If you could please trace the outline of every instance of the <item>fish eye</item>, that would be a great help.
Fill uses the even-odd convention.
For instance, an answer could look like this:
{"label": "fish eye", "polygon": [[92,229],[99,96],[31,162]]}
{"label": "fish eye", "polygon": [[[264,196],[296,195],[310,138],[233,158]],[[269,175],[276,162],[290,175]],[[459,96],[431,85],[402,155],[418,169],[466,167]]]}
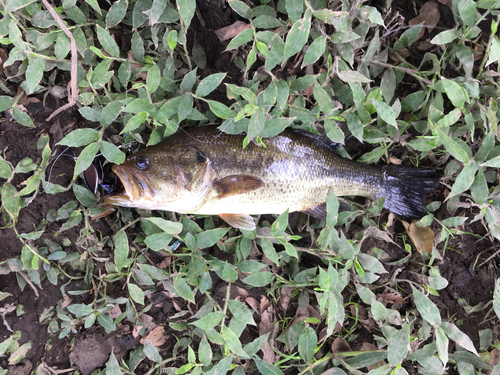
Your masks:
{"label": "fish eye", "polygon": [[136,167],[139,169],[144,170],[148,168],[150,163],[149,158],[145,157],[138,157],[136,161]]}

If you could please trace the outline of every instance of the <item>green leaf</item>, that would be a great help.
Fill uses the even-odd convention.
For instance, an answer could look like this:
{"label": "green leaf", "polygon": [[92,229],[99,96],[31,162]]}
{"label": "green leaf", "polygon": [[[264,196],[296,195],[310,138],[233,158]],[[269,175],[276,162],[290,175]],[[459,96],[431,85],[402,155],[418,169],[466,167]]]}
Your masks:
{"label": "green leaf", "polygon": [[328,94],[318,83],[319,82],[315,82],[314,85],[314,89],[313,94],[316,101],[322,113],[329,115],[333,110],[333,105],[329,95]]}
{"label": "green leaf", "polygon": [[471,27],[475,26],[478,14],[476,8],[476,4],[474,1],[466,0],[459,0],[456,5],[459,14],[462,19],[467,26]]}
{"label": "green leaf", "polygon": [[495,62],[499,61],[500,57],[500,42],[499,37],[495,35],[493,38],[491,46],[489,52],[488,60],[485,66],[487,66],[494,62]]}
{"label": "green leaf", "polygon": [[150,26],[152,26],[158,22],[166,8],[167,4],[167,0],[153,0],[152,6],[150,10],[146,12],[145,13],[149,16],[150,20],[149,22]]}
{"label": "green leaf", "polygon": [[106,372],[105,370],[106,375],[121,375],[122,373],[118,362],[113,352],[112,351],[107,362],[106,363]]}
{"label": "green leaf", "polygon": [[113,71],[109,71],[110,66],[113,60],[110,59],[105,59],[98,64],[94,70],[91,80],[92,86],[97,89],[100,89],[106,85],[111,79],[114,73]]}
{"label": "green leaf", "polygon": [[302,50],[307,41],[309,35],[311,24],[311,20],[312,14],[310,10],[311,9],[307,9],[303,17],[295,22],[292,27],[286,38],[284,48],[284,58],[285,62],[289,58]]}
{"label": "green leaf", "polygon": [[169,221],[161,218],[155,217],[150,217],[146,218],[142,218],[149,221],[156,225],[166,233],[173,235],[181,232],[183,227],[181,223]]}
{"label": "green leaf", "polygon": [[211,363],[212,359],[212,352],[211,347],[205,335],[203,337],[200,342],[198,350],[198,354],[199,360],[203,365],[207,366]]}
{"label": "green leaf", "polygon": [[15,365],[21,362],[26,356],[26,355],[31,348],[32,347],[32,343],[31,342],[27,342],[16,349],[10,356],[8,360],[9,365]]}
{"label": "green leaf", "polygon": [[[440,128],[436,128],[436,131],[447,152],[448,152],[456,159],[465,164],[469,161],[468,155],[462,147],[454,140],[442,131]],[[476,163],[470,163],[475,164]]]}
{"label": "green leaf", "polygon": [[439,311],[435,304],[426,296],[412,285],[412,289],[414,297],[414,302],[419,312],[422,316],[422,318],[429,322],[432,326],[439,326],[441,323],[441,319]]}
{"label": "green leaf", "polygon": [[93,142],[84,148],[80,154],[76,162],[74,172],[74,179],[81,173],[87,169],[92,163],[99,149],[99,145],[97,142]]}
{"label": "green leaf", "polygon": [[160,68],[155,63],[148,71],[146,82],[147,89],[150,94],[154,93],[158,88],[160,84],[161,75]]}
{"label": "green leaf", "polygon": [[295,117],[289,118],[279,117],[281,118],[274,118],[266,119],[265,122],[264,129],[260,132],[259,136],[263,138],[273,137],[283,132],[285,128],[287,128],[295,119]]}
{"label": "green leaf", "polygon": [[479,163],[471,161],[466,165],[457,177],[450,193],[447,198],[447,200],[453,197],[462,193],[470,188],[474,181],[474,177],[476,173],[479,168]]}
{"label": "green leaf", "polygon": [[28,96],[38,89],[38,84],[43,77],[45,66],[45,60],[41,57],[32,57],[30,54],[29,59],[29,64],[26,70],[26,79],[24,89]]}
{"label": "green leaf", "polygon": [[470,102],[466,92],[457,82],[444,78],[441,81],[443,85],[445,91],[448,97],[454,106],[459,108],[464,106],[465,102]]}
{"label": "green leaf", "polygon": [[10,164],[6,161],[0,156],[0,178],[7,179],[12,175],[12,170]]}
{"label": "green leaf", "polygon": [[118,147],[111,143],[106,141],[101,141],[100,146],[100,150],[104,157],[110,162],[116,164],[120,164],[124,162],[126,157],[125,153],[121,151]]}
{"label": "green leaf", "polygon": [[379,117],[384,121],[389,124],[397,128],[396,115],[393,109],[387,104],[386,103],[379,100],[373,99],[373,105],[375,108]]}
{"label": "green leaf", "polygon": [[290,90],[295,91],[302,91],[310,87],[315,82],[315,78],[314,75],[305,75],[305,76],[297,78],[297,79],[293,81],[290,87]]}
{"label": "green leaf", "polygon": [[167,244],[172,240],[172,235],[165,233],[155,233],[150,235],[145,238],[144,242],[151,250],[155,251],[159,251],[164,249],[167,248]]}
{"label": "green leaf", "polygon": [[150,100],[143,98],[139,98],[135,99],[126,105],[123,109],[121,109],[122,112],[139,113],[144,111],[149,113],[154,111],[155,107],[153,103],[152,104]]}
{"label": "green leaf", "polygon": [[240,321],[246,324],[248,324],[256,326],[256,324],[253,318],[253,314],[247,306],[243,303],[236,300],[229,300],[228,303],[229,308],[234,317]]}
{"label": "green leaf", "polygon": [[222,237],[226,235],[230,228],[219,228],[210,230],[199,233],[195,235],[196,241],[196,248],[203,249],[208,248],[216,244]]}
{"label": "green leaf", "polygon": [[288,215],[289,213],[288,208],[287,210],[278,216],[278,217],[272,225],[271,230],[271,235],[275,237],[282,235],[287,228],[288,226]]}
{"label": "green leaf", "polygon": [[322,36],[315,39],[308,48],[303,60],[302,64],[302,68],[308,65],[314,64],[323,54],[325,50],[327,37],[326,36]]}
{"label": "green leaf", "polygon": [[465,349],[469,351],[477,356],[479,356],[470,338],[456,327],[453,323],[443,322],[438,327],[442,328],[446,335],[455,342]]}
{"label": "green leaf", "polygon": [[128,0],[119,0],[114,2],[108,12],[106,16],[106,25],[108,29],[113,27],[120,23],[123,19],[125,17],[128,6]]}
{"label": "green leaf", "polygon": [[230,108],[223,104],[217,101],[211,100],[208,101],[210,109],[217,117],[224,119],[228,119],[231,118],[235,116],[235,114]]}
{"label": "green leaf", "polygon": [[382,16],[377,8],[370,6],[360,6],[360,11],[362,15],[367,17],[372,23],[384,26],[384,22],[383,21]]}
{"label": "green leaf", "polygon": [[469,218],[465,217],[449,217],[451,218],[444,219],[441,223],[441,224],[446,226],[447,227],[455,227],[464,224],[467,219]]}
{"label": "green leaf", "polygon": [[300,336],[298,342],[298,349],[299,353],[303,360],[307,363],[311,362],[314,356],[318,341],[317,336],[314,330],[310,327],[306,327]]}
{"label": "green leaf", "polygon": [[5,111],[13,106],[15,102],[14,98],[7,96],[0,96],[0,112],[1,112]]}
{"label": "green leaf", "polygon": [[420,32],[423,26],[423,24],[418,24],[420,25],[415,25],[406,30],[396,42],[393,47],[393,50],[397,52],[401,50],[406,47],[408,47],[417,39]]}
{"label": "green leaf", "polygon": [[196,6],[196,1],[194,0],[177,0],[177,6],[181,19],[183,22],[185,30],[189,29],[190,24],[195,12]]}
{"label": "green leaf", "polygon": [[204,97],[209,94],[219,86],[226,75],[226,73],[215,73],[217,74],[212,74],[203,79],[198,86],[196,90],[196,96],[200,97]]}
{"label": "green leaf", "polygon": [[231,367],[232,361],[232,356],[228,355],[227,355],[214,366],[212,368],[210,371],[206,372],[206,375],[224,375],[228,372]]}
{"label": "green leaf", "polygon": [[447,30],[442,32],[437,35],[430,41],[432,44],[436,44],[445,45],[450,43],[461,36],[463,31],[459,28],[458,30]]}
{"label": "green leaf", "polygon": [[260,15],[252,20],[252,24],[254,28],[267,29],[272,29],[283,26],[283,23],[278,19],[274,16],[266,15]]}
{"label": "green leaf", "polygon": [[76,316],[74,317],[80,318],[89,315],[94,312],[94,309],[92,305],[76,304],[72,304],[68,306],[67,305],[67,310],[73,314]]}
{"label": "green leaf", "polygon": [[249,358],[248,354],[243,351],[241,343],[239,339],[234,332],[225,326],[223,326],[221,332],[221,333],[225,340],[225,343],[230,350],[234,353],[238,355],[239,358]]}
{"label": "green leaf", "polygon": [[5,11],[9,12],[13,12],[17,10],[25,7],[30,4],[34,2],[36,2],[36,0],[6,0],[5,5]]}
{"label": "green leaf", "polygon": [[410,324],[405,324],[402,329],[396,332],[393,336],[388,339],[389,343],[387,350],[387,358],[389,362],[392,366],[397,366],[406,358],[410,341]]}
{"label": "green leaf", "polygon": [[100,118],[102,112],[98,109],[93,108],[89,107],[81,107],[79,110],[80,114],[86,119],[93,122],[98,122]]}
{"label": "green leaf", "polygon": [[498,156],[496,157],[491,159],[481,164],[481,166],[487,167],[500,168],[500,156]]}
{"label": "green leaf", "polygon": [[132,259],[128,259],[129,250],[128,239],[126,233],[121,229],[114,237],[115,246],[114,253],[114,260],[118,273],[123,267],[128,267],[131,263]]}
{"label": "green leaf", "polygon": [[134,31],[132,35],[132,44],[131,46],[133,54],[137,61],[142,64],[144,61],[145,50],[144,43],[140,35],[137,31]]}
{"label": "green leaf", "polygon": [[338,72],[338,76],[341,80],[345,82],[358,83],[370,83],[372,80],[368,78],[364,75],[363,74],[356,71],[348,70],[344,70],[346,71],[340,71]]}
{"label": "green leaf", "polygon": [[128,283],[128,291],[131,298],[137,303],[144,305],[144,291],[137,286],[137,285],[130,283]]}
{"label": "green leaf", "polygon": [[496,314],[499,319],[500,319],[500,278],[496,280],[494,288],[493,301],[493,307]]}
{"label": "green leaf", "polygon": [[254,39],[254,30],[252,29],[246,29],[241,32],[234,38],[232,39],[226,48],[226,51],[230,51],[230,50],[238,48]]}
{"label": "green leaf", "polygon": [[194,322],[190,323],[191,324],[205,331],[215,327],[216,326],[220,323],[225,316],[225,314],[221,311],[215,311],[217,312],[212,312]]}
{"label": "green leaf", "polygon": [[449,342],[448,338],[442,328],[438,326],[435,330],[436,336],[436,345],[438,353],[438,355],[444,366],[445,365],[446,365],[448,361],[448,352]]}
{"label": "green leaf", "polygon": [[[152,0],[137,0],[134,6],[132,13],[132,29],[136,30],[149,18],[145,12],[151,9],[152,5]],[[138,59],[138,57],[135,53],[134,48],[133,49],[135,58]],[[133,38],[134,40],[134,35]]]}
{"label": "green leaf", "polygon": [[250,275],[242,280],[245,283],[251,286],[258,287],[262,287],[267,285],[273,281],[274,279],[274,274],[270,272],[264,271],[266,272],[258,272],[251,275]]}
{"label": "green leaf", "polygon": [[252,12],[250,7],[245,3],[241,1],[235,0],[229,0],[228,3],[233,10],[242,17],[248,19],[252,18]]}
{"label": "green leaf", "polygon": [[162,362],[162,358],[159,353],[158,349],[154,346],[153,346],[149,340],[145,340],[144,347],[143,351],[149,359],[157,363],[161,363]]}
{"label": "green leaf", "polygon": [[36,128],[31,118],[28,114],[21,110],[20,110],[17,106],[13,108],[13,112],[14,118],[17,122],[24,126],[32,128]]}
{"label": "green leaf", "polygon": [[134,131],[138,128],[147,120],[148,116],[149,116],[147,112],[140,112],[135,114],[135,115],[131,117],[123,129],[120,133],[121,134]]}
{"label": "green leaf", "polygon": [[264,361],[258,358],[254,358],[255,363],[257,367],[257,368],[261,374],[270,375],[284,375],[284,373],[278,368],[272,364],[266,361]]}
{"label": "green leaf", "polygon": [[401,110],[404,112],[411,112],[413,111],[421,105],[427,94],[423,91],[419,91],[410,94],[405,97],[401,102]]}
{"label": "green leaf", "polygon": [[179,295],[180,296],[185,299],[194,303],[195,302],[194,297],[193,291],[191,289],[184,278],[178,278],[174,284],[175,289]]}
{"label": "green leaf", "polygon": [[102,46],[112,57],[119,58],[120,56],[120,50],[116,42],[111,36],[107,30],[98,25],[96,25],[96,30],[98,39]]}

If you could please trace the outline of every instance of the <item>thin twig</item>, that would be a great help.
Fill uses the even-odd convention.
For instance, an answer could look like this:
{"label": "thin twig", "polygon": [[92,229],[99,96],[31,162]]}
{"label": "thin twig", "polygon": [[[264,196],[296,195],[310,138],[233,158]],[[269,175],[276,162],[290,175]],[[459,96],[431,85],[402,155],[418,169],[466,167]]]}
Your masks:
{"label": "thin twig", "polygon": [[46,120],[49,121],[58,114],[63,111],[71,107],[76,103],[78,95],[77,86],[77,54],[76,43],[74,39],[72,34],[63,22],[61,18],[53,8],[46,0],[42,0],[43,4],[56,21],[62,30],[63,30],[70,40],[71,50],[71,77],[69,85],[68,99],[68,103],[59,108],[52,113]]}

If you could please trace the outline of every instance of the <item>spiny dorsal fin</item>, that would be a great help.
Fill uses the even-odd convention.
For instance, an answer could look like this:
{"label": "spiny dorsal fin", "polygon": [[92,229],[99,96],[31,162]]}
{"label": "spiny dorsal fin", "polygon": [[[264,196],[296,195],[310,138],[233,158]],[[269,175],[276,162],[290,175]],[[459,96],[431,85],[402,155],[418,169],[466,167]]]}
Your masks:
{"label": "spiny dorsal fin", "polygon": [[231,175],[215,181],[213,183],[214,188],[218,191],[218,198],[222,198],[230,196],[237,195],[256,190],[264,186],[265,182],[261,179],[253,176],[243,175]]}
{"label": "spiny dorsal fin", "polygon": [[230,225],[235,228],[243,229],[248,230],[252,230],[256,228],[255,223],[253,219],[250,215],[244,214],[219,214],[220,217]]}

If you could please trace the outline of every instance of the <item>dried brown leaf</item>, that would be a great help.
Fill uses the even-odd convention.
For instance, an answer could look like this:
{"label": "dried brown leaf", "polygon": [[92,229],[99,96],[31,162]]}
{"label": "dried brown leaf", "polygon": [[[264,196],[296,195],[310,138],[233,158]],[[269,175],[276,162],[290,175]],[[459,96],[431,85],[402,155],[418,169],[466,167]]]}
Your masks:
{"label": "dried brown leaf", "polygon": [[247,297],[245,300],[246,303],[259,315],[261,315],[260,306],[259,302],[254,298],[252,297]]}
{"label": "dried brown leaf", "polygon": [[73,302],[71,298],[67,295],[64,295],[63,300],[61,306],[61,310],[68,306]]}
{"label": "dried brown leaf", "polygon": [[262,313],[267,310],[270,306],[270,302],[269,301],[266,297],[262,295],[261,297],[260,306],[260,310]]}
{"label": "dried brown leaf", "polygon": [[145,343],[145,340],[149,340],[153,346],[157,347],[157,348],[161,346],[167,341],[167,337],[165,333],[165,327],[163,326],[157,326],[145,337],[143,337],[140,341],[141,345]]}
{"label": "dried brown leaf", "polygon": [[409,21],[408,24],[412,26],[417,25],[423,23],[424,26],[418,36],[417,40],[423,36],[426,28],[428,32],[431,32],[439,22],[440,18],[439,6],[437,2],[433,0],[429,0],[421,8],[418,15]]}
{"label": "dried brown leaf", "polygon": [[349,345],[345,340],[340,337],[337,337],[334,341],[331,346],[331,349],[332,353],[337,353],[341,352],[350,351],[351,349]]}
{"label": "dried brown leaf", "polygon": [[423,251],[432,252],[433,247],[434,243],[435,235],[431,228],[429,226],[422,228],[416,225],[416,221],[414,221],[410,224],[403,220],[402,222],[409,236],[412,241],[418,252],[422,254]]}
{"label": "dried brown leaf", "polygon": [[293,291],[297,288],[291,287],[282,287],[281,290],[280,299],[279,297],[278,303],[282,310],[285,312],[289,309],[288,308],[291,298]]}
{"label": "dried brown leaf", "polygon": [[[273,306],[269,306],[266,310],[262,312],[261,321],[258,326],[260,336],[273,331],[275,326],[277,322]],[[275,353],[269,342],[266,342],[265,346],[262,348],[263,356],[263,360],[270,363],[274,363],[276,359],[275,358]]]}
{"label": "dried brown leaf", "polygon": [[379,297],[386,302],[389,303],[393,304],[398,303],[402,304],[406,303],[406,300],[399,295],[395,293],[382,293],[384,294],[379,294],[378,297]]}
{"label": "dried brown leaf", "polygon": [[[313,93],[314,89],[314,85],[311,85],[310,87],[304,90],[304,95],[307,97],[309,97],[314,94]],[[313,65],[309,65],[305,67],[305,74],[308,75],[314,75],[314,69]]]}
{"label": "dried brown leaf", "polygon": [[119,318],[117,317],[120,316],[122,312],[118,304],[117,304],[110,310],[110,314],[113,319]]}
{"label": "dried brown leaf", "polygon": [[215,31],[216,36],[218,37],[221,42],[231,39],[235,37],[240,33],[243,31],[252,27],[250,24],[245,23],[241,21],[237,21],[233,23],[233,24]]}

